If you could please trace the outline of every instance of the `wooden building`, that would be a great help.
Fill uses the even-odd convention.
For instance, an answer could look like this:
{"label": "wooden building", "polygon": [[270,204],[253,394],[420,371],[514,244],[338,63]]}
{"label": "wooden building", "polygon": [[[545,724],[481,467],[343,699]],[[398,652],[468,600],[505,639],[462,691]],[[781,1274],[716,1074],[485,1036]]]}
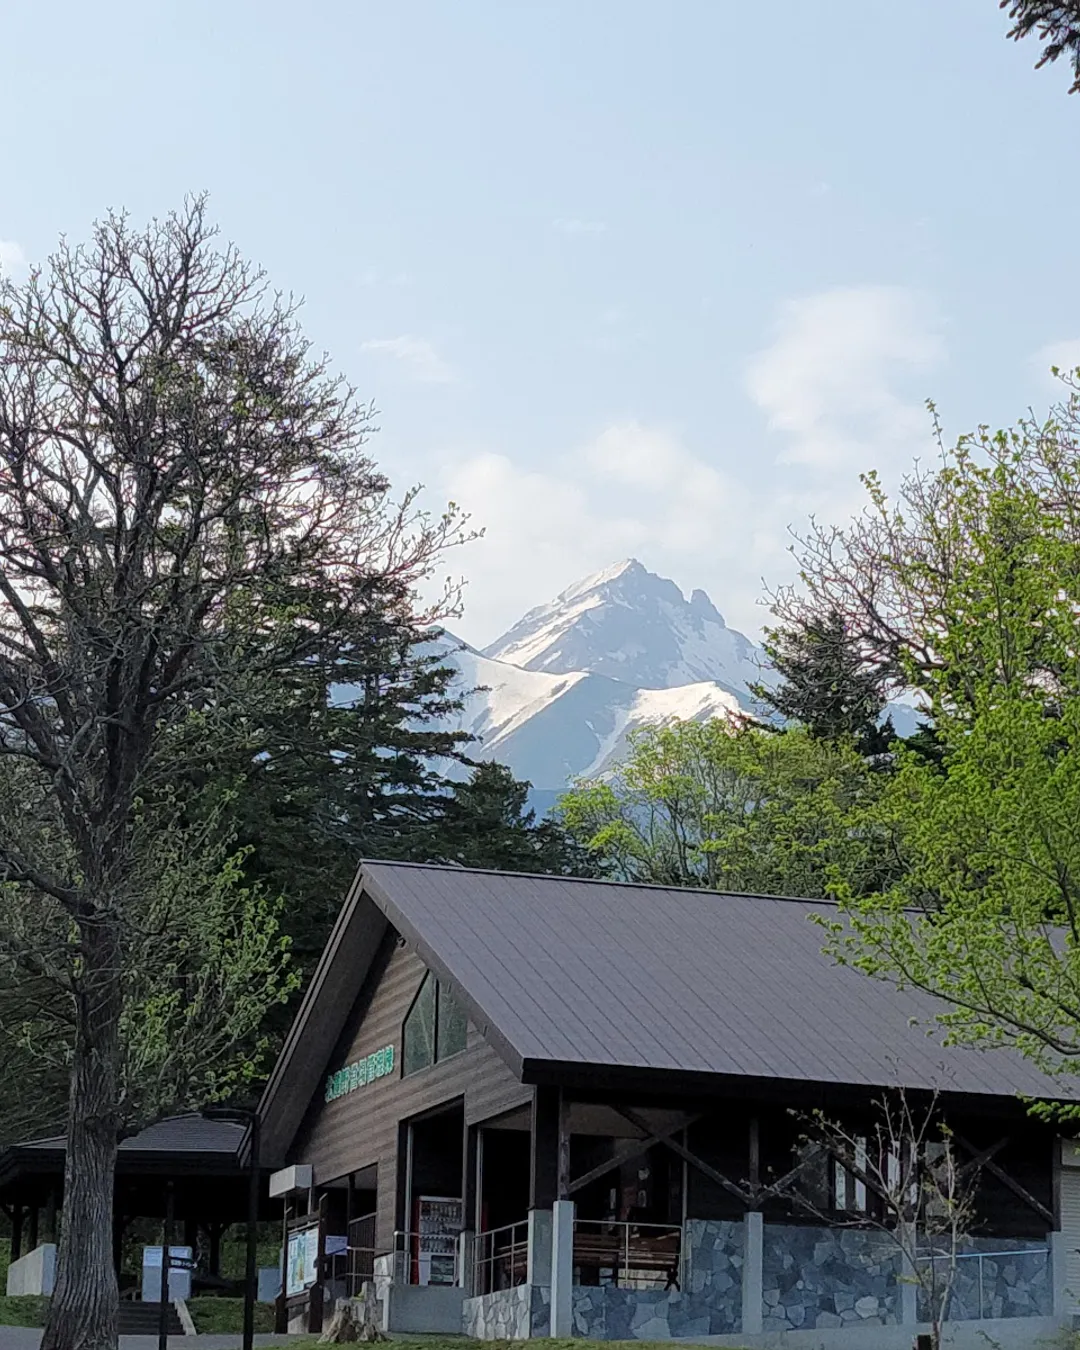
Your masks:
{"label": "wooden building", "polygon": [[[249,1187],[246,1148],[247,1126],[230,1120],[212,1119],[189,1113],[156,1122],[122,1140],[118,1150],[114,1194],[114,1254],[119,1273],[125,1237],[136,1220],[150,1220],[151,1243],[157,1238],[158,1223],[169,1213],[173,1219],[172,1242],[192,1249],[199,1256],[195,1282],[214,1289],[230,1284],[221,1278],[221,1242],[225,1229],[246,1219]],[[17,1143],[0,1152],[0,1206],[11,1224],[11,1263],[39,1254],[32,1267],[38,1278],[47,1272],[48,1286],[33,1292],[50,1292],[58,1225],[62,1221],[66,1140],[62,1135]],[[138,1290],[138,1275],[129,1271],[121,1281],[122,1293],[132,1297]],[[262,1218],[271,1217],[270,1200],[264,1197]]]}
{"label": "wooden building", "polygon": [[606,1338],[764,1335],[812,1330],[849,1346],[871,1346],[925,1315],[918,1283],[883,1221],[882,1203],[862,1171],[814,1141],[815,1112],[869,1141],[883,1099],[945,1116],[964,1172],[978,1174],[974,1216],[954,1253],[950,1316],[959,1323],[1051,1329],[1071,1312],[1069,1288],[1080,1289],[1080,1154],[1028,1111],[1021,1098],[1061,1097],[1063,1087],[1011,1052],[942,1046],[934,1002],[830,963],[812,915],[836,913],[822,903],[375,862],[361,867],[262,1101],[264,1163],[278,1169],[297,1231],[321,1214],[318,1260],[292,1275],[293,1312],[375,1279],[390,1328],[519,1337],[577,1332]]}

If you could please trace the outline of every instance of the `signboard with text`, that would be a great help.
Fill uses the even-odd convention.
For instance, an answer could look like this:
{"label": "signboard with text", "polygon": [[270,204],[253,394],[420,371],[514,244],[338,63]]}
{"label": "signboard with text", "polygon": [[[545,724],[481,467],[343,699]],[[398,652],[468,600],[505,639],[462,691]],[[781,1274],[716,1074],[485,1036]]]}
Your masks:
{"label": "signboard with text", "polygon": [[362,1058],[328,1076],[325,1089],[325,1101],[330,1102],[393,1073],[395,1065],[395,1053],[393,1045],[388,1045]]}
{"label": "signboard with text", "polygon": [[286,1296],[290,1298],[301,1295],[318,1282],[319,1229],[318,1224],[289,1232],[286,1258],[285,1289]]}

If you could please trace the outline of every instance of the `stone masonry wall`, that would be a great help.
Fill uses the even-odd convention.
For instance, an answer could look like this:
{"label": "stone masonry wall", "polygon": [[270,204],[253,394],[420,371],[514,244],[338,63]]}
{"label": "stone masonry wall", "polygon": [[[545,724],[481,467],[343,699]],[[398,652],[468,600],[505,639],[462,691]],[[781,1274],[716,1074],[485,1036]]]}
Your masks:
{"label": "stone masonry wall", "polygon": [[683,1289],[623,1288],[612,1286],[575,1286],[573,1298],[574,1334],[596,1339],[640,1339],[657,1340],[689,1338],[740,1331],[744,1226],[740,1221],[689,1220],[685,1229],[681,1279]]}
{"label": "stone masonry wall", "polygon": [[[998,1319],[1053,1315],[1053,1295],[1051,1265],[1046,1243],[1004,1238],[974,1238],[964,1243],[964,1253],[957,1260],[955,1276],[946,1307],[947,1321],[959,1321],[992,1318]],[[932,1288],[926,1288],[929,1257],[920,1263],[923,1276],[918,1292],[919,1316],[928,1321]],[[940,1272],[939,1286],[947,1284],[950,1261],[945,1257],[934,1263]]]}
{"label": "stone masonry wall", "polygon": [[463,1309],[463,1331],[465,1336],[476,1339],[517,1340],[532,1337],[547,1337],[550,1333],[550,1287],[523,1285],[464,1300]]}
{"label": "stone masonry wall", "polygon": [[463,1305],[463,1331],[466,1336],[474,1339],[517,1340],[529,1337],[531,1330],[531,1286],[523,1285],[466,1299]]}
{"label": "stone masonry wall", "polygon": [[575,1286],[573,1293],[573,1329],[576,1336],[607,1340],[647,1340],[690,1339],[739,1331],[738,1321],[733,1324],[729,1309],[707,1293],[693,1294],[655,1289],[629,1289],[610,1286]]}
{"label": "stone masonry wall", "polygon": [[766,1224],[764,1228],[763,1273],[763,1330],[818,1329],[855,1325],[882,1325],[900,1322],[901,1254],[886,1235],[866,1230],[815,1226]]}

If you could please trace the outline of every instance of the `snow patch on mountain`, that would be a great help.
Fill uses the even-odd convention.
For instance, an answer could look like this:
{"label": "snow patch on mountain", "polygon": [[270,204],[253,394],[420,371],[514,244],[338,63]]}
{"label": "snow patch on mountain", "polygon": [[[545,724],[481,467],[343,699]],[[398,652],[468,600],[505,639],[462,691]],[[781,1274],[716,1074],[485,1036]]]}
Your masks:
{"label": "snow patch on mountain", "polygon": [[532,610],[483,652],[486,656],[530,670],[557,673],[584,671],[605,676],[642,688],[672,688],[700,682],[714,682],[748,706],[748,685],[771,678],[760,649],[740,632],[729,627],[704,591],[695,590],[688,601],[676,584],[648,571],[636,559],[628,559],[586,578],[563,591],[555,600]]}
{"label": "snow patch on mountain", "polygon": [[625,753],[627,738],[636,728],[651,724],[728,715],[738,711],[738,700],[714,683],[704,682],[673,689],[643,689],[583,670],[559,674],[524,669],[492,659],[446,633],[435,648],[457,673],[454,690],[464,696],[465,705],[457,724],[478,739],[468,751],[474,758],[498,760],[539,789],[560,789],[576,778],[602,774]]}
{"label": "snow patch on mountain", "polygon": [[[534,785],[536,799],[554,797],[575,778],[600,776],[625,756],[630,733],[646,725],[731,716],[741,711],[760,711],[748,686],[775,680],[760,646],[728,626],[706,593],[695,589],[687,599],[678,587],[630,558],[574,583],[548,604],[535,608],[483,652],[445,633],[432,648],[457,672],[452,689],[465,700],[456,724],[476,738],[469,751],[473,758],[497,760]],[[905,704],[889,705],[899,734],[910,734],[916,713]],[[464,774],[461,765],[450,765],[450,774]]]}

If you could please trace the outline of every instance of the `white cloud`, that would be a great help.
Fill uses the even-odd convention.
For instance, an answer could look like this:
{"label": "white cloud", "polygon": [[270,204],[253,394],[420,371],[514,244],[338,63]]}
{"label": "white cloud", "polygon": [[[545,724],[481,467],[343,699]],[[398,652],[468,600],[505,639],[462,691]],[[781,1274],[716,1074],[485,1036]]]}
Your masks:
{"label": "white cloud", "polygon": [[747,391],[767,416],[768,428],[788,438],[778,462],[823,470],[881,468],[885,463],[911,459],[912,447],[924,441],[927,423],[923,402],[930,389],[911,390],[911,374],[927,372],[943,360],[945,352],[938,319],[924,298],[897,286],[868,286],[832,290],[789,302],[783,308],[772,345],[752,358],[747,371]]}
{"label": "white cloud", "polygon": [[28,262],[20,245],[13,241],[6,241],[0,238],[0,274],[8,276],[24,271],[28,267]]}
{"label": "white cloud", "polygon": [[605,222],[576,218],[556,218],[552,223],[553,228],[558,232],[569,236],[599,236],[607,232],[607,226]]}
{"label": "white cloud", "polygon": [[754,505],[746,486],[693,452],[669,431],[631,422],[612,425],[574,452],[551,457],[542,469],[515,464],[507,455],[489,452],[460,457],[444,464],[438,492],[462,504],[486,533],[460,560],[469,580],[463,636],[486,643],[531,606],[543,602],[581,576],[630,555],[690,586],[713,585],[717,599],[753,627],[764,559],[760,547],[742,527]]}
{"label": "white cloud", "polygon": [[457,375],[454,369],[439,353],[432,343],[425,339],[407,335],[397,337],[368,340],[361,344],[361,352],[388,356],[405,366],[413,379],[421,383],[446,384],[457,382]]}
{"label": "white cloud", "polygon": [[615,422],[583,445],[549,456],[540,467],[515,463],[507,454],[488,452],[451,457],[427,480],[439,495],[458,501],[487,533],[460,558],[469,582],[462,636],[486,643],[532,606],[545,601],[574,580],[629,555],[687,588],[704,587],[733,626],[754,634],[766,622],[762,578],[773,586],[793,578],[789,526],[804,527],[809,515],[841,523],[866,502],[858,473],[876,466],[888,482],[931,446],[930,423],[921,399],[933,389],[907,387],[945,357],[939,322],[926,301],[896,288],[870,287],[826,292],[784,306],[773,345],[753,358],[747,370],[747,388],[775,435],[757,444],[692,444],[674,431],[633,421]]}

